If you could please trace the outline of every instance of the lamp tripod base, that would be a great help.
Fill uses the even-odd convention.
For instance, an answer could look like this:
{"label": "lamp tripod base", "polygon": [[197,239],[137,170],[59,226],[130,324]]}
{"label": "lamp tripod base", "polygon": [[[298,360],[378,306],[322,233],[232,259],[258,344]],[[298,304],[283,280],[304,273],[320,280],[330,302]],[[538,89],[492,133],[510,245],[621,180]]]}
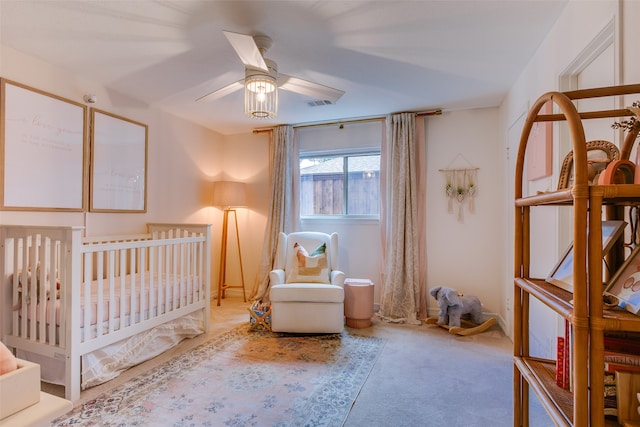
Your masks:
{"label": "lamp tripod base", "polygon": [[[246,296],[245,283],[243,269],[239,234],[236,211],[235,209],[224,209],[223,216],[222,235],[220,261],[219,276],[217,298],[217,305],[220,306],[222,300],[225,296],[225,291],[228,289],[235,288],[242,289],[243,299],[245,303],[247,301]],[[228,217],[230,212],[233,212],[235,227],[239,261],[240,266],[241,284],[235,285],[226,284],[226,267],[227,251],[228,229]]]}

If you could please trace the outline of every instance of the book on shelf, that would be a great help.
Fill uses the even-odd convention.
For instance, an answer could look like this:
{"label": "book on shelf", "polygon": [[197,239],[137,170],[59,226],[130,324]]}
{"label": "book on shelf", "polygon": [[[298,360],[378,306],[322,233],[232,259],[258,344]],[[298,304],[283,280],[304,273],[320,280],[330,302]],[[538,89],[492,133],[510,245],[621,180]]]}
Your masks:
{"label": "book on shelf", "polygon": [[605,350],[629,354],[640,355],[640,338],[633,336],[614,336],[604,335],[604,346]]}
{"label": "book on shelf", "polygon": [[636,375],[640,374],[640,336],[636,333],[615,332],[604,336],[604,369],[605,415],[616,416],[619,414],[618,403],[619,405],[617,377],[621,373],[632,374]]}
{"label": "book on shelf", "polygon": [[640,373],[640,366],[631,365],[608,362],[605,362],[605,372],[610,373],[614,373],[617,371]]}
{"label": "book on shelf", "polygon": [[565,319],[565,330],[564,328],[565,336],[565,365],[564,369],[565,379],[565,388],[569,390],[573,390],[572,384],[573,374],[572,376],[573,357],[572,344],[573,340],[572,331],[572,326],[570,322]]}
{"label": "book on shelf", "polygon": [[556,370],[555,375],[556,384],[560,387],[565,388],[565,344],[564,337],[557,337],[556,350]]}
{"label": "book on shelf", "polygon": [[572,367],[571,358],[572,357],[571,350],[571,328],[569,322],[565,320],[565,325],[564,336],[558,336],[556,344],[556,384],[560,387],[571,391],[571,384],[572,386],[571,377],[572,377],[571,372]]}
{"label": "book on shelf", "polygon": [[604,356],[604,360],[605,364],[610,363],[620,365],[625,365],[637,367],[640,367],[640,355],[636,355],[628,353],[607,350],[605,347]]}
{"label": "book on shelf", "polygon": [[617,397],[616,378],[614,373],[609,373],[605,372],[604,381],[604,415],[617,416],[618,412],[617,407]]}

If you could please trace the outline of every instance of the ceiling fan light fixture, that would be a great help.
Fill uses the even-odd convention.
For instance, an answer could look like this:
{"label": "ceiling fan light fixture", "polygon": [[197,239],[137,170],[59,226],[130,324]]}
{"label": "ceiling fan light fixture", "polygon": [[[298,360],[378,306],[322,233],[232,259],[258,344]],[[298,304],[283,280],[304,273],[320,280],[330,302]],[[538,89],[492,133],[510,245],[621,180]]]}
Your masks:
{"label": "ceiling fan light fixture", "polygon": [[274,118],[277,116],[278,102],[278,91],[277,80],[275,76],[262,72],[247,73],[245,80],[245,114],[250,117],[255,118],[264,118],[262,119]]}

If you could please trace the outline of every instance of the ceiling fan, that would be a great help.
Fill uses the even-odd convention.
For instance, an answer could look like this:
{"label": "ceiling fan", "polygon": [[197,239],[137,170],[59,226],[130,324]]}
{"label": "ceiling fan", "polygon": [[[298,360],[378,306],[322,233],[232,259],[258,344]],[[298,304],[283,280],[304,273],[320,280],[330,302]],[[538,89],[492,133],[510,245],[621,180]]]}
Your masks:
{"label": "ceiling fan", "polygon": [[[253,36],[226,31],[222,31],[240,58],[245,67],[245,79],[234,82],[222,88],[201,97],[195,101],[211,100],[218,99],[244,87],[246,82],[253,80],[267,82],[255,84],[266,84],[268,87],[260,86],[261,91],[268,92],[275,87],[268,88],[271,82],[279,88],[301,94],[310,97],[309,105],[322,105],[336,103],[345,92],[341,90],[287,75],[278,73],[277,64],[273,61],[264,57],[265,52],[272,46],[272,40],[267,36]],[[245,107],[245,112],[255,117],[268,117],[260,113],[256,114],[247,112]],[[248,86],[246,90],[256,90],[254,85],[253,89]]]}

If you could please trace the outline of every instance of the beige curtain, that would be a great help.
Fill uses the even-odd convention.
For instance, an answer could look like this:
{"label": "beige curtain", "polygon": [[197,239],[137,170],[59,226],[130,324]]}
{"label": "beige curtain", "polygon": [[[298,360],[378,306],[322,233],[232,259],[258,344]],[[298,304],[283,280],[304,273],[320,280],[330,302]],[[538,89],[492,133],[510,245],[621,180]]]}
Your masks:
{"label": "beige curtain", "polygon": [[282,125],[274,128],[271,133],[269,162],[271,175],[271,199],[264,240],[260,266],[250,298],[254,300],[268,301],[269,279],[269,272],[272,270],[277,248],[277,235],[282,231],[289,233],[298,229],[299,215],[299,160],[297,139],[291,125]]}
{"label": "beige curtain", "polygon": [[381,213],[380,217],[381,231],[381,265],[382,277],[380,303],[380,316],[388,321],[419,324],[421,319],[426,317],[426,280],[425,239],[425,156],[423,119],[416,125],[415,113],[400,113],[388,116],[385,124],[386,130],[381,152],[381,176],[380,181]]}

